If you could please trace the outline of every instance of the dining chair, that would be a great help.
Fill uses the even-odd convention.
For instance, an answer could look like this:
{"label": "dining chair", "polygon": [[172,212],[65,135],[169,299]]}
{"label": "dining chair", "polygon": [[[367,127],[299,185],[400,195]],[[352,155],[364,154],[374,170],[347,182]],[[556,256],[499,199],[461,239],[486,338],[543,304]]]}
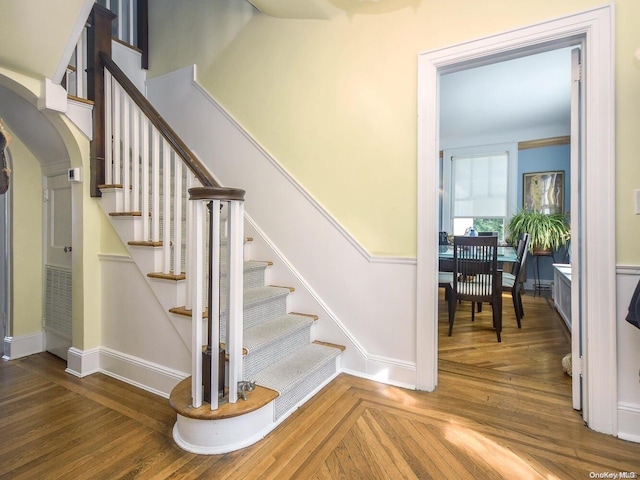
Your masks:
{"label": "dining chair", "polygon": [[529,234],[525,233],[518,242],[517,253],[519,260],[515,265],[511,273],[503,272],[502,279],[501,290],[504,292],[510,292],[512,297],[518,328],[521,328],[521,321],[524,316],[524,312],[522,299],[522,295],[524,288],[523,277],[526,271],[525,266],[527,258],[530,239]]}
{"label": "dining chair", "polygon": [[497,237],[475,237],[455,236],[453,252],[453,276],[451,286],[448,293],[449,321],[449,336],[451,336],[458,302],[463,299],[471,302],[471,320],[475,321],[475,304],[485,302],[490,303],[492,307],[493,326],[496,332],[498,342],[501,342],[502,316],[502,271],[498,269],[497,254]]}

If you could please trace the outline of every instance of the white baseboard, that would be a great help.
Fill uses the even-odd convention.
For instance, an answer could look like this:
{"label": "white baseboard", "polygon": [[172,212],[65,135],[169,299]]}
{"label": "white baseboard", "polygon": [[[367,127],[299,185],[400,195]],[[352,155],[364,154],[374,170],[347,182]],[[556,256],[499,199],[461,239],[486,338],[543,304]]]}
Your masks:
{"label": "white baseboard", "polygon": [[630,441],[640,443],[640,405],[628,403],[620,402],[618,404],[618,431],[617,435],[621,439]]}
{"label": "white baseboard", "polygon": [[398,361],[398,360],[377,355],[368,355],[366,361],[365,372],[363,372],[347,368],[342,368],[341,372],[347,374],[381,383],[412,390],[416,390],[416,367],[415,363]]}
{"label": "white baseboard", "polygon": [[68,350],[68,359],[66,372],[81,378],[99,372],[158,395],[168,398],[172,389],[189,374],[173,370],[161,365],[150,362],[143,359],[104,347],[83,351],[73,347]]}
{"label": "white baseboard", "polygon": [[23,336],[10,336],[4,337],[3,359],[7,360],[11,360],[42,352],[44,351],[44,335],[42,331],[37,333]]}
{"label": "white baseboard", "polygon": [[120,352],[103,347],[100,351],[100,372],[145,390],[164,397],[168,399],[171,391],[178,383],[190,375],[187,373],[178,371]]}
{"label": "white baseboard", "polygon": [[84,351],[72,347],[68,350],[67,357],[67,367],[66,372],[81,378],[91,374],[96,373],[100,370],[100,359],[99,355],[100,349],[96,348]]}

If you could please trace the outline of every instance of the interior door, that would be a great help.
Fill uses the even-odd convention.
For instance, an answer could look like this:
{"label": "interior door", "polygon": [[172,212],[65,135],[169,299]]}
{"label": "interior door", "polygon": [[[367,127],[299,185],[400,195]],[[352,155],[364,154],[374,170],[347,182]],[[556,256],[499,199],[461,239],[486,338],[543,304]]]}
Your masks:
{"label": "interior door", "polygon": [[71,346],[71,322],[72,314],[71,293],[72,227],[72,205],[71,186],[65,174],[46,178],[46,192],[45,197],[46,205],[47,227],[46,240],[45,287],[44,324],[46,350],[66,360],[68,350]]}
{"label": "interior door", "polygon": [[[583,176],[582,162],[583,140],[582,136],[584,121],[583,97],[584,89],[581,71],[581,48],[574,48],[572,52],[571,60],[572,64],[571,109],[571,191],[571,231],[579,232],[583,214],[581,207]],[[581,268],[583,253],[580,238],[576,238],[571,243],[571,327],[572,357],[572,390],[573,408],[582,411],[584,421],[588,421],[588,409],[583,394],[585,387],[586,380],[583,376],[583,370],[582,366],[585,362],[584,335],[582,322],[581,307],[582,303]]]}

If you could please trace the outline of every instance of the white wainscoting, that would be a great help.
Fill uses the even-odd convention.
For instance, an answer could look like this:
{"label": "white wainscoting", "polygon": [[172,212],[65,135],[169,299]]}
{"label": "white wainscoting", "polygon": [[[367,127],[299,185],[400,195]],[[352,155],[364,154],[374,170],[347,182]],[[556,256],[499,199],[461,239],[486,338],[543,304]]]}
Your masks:
{"label": "white wainscoting", "polygon": [[618,404],[618,436],[623,439],[640,443],[640,330],[629,323],[625,320],[632,295],[637,284],[640,280],[640,266],[623,266],[619,265],[616,270],[617,310],[617,327],[618,355],[617,364]]}
{"label": "white wainscoting", "polygon": [[[315,338],[348,346],[341,364],[344,370],[384,382],[415,386],[416,336],[416,267],[414,258],[378,257],[371,255],[320,205],[234,120],[195,81],[195,67],[191,66],[147,81],[148,99],[190,147],[211,170],[223,185],[246,189],[247,226],[259,231],[263,246],[252,247],[252,258],[276,261],[270,276],[273,283],[295,279],[304,292],[296,290],[291,301],[294,309],[302,308],[321,317],[316,326]],[[261,250],[276,257],[259,258],[254,252]]]}
{"label": "white wainscoting", "polygon": [[190,332],[190,318],[186,317],[174,316],[163,309],[146,279],[129,256],[117,255],[100,255],[102,270],[102,338],[98,356],[98,368],[101,372],[160,395],[168,396],[172,388],[181,380],[189,376],[191,361],[190,350],[181,339],[186,333],[178,332],[179,328]]}

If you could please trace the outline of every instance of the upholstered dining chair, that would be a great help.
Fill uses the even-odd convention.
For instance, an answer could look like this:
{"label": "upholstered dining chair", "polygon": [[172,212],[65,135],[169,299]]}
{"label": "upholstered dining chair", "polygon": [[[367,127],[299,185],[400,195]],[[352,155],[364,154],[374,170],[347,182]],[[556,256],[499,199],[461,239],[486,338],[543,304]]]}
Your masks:
{"label": "upholstered dining chair", "polygon": [[451,287],[448,293],[449,321],[449,337],[452,333],[457,306],[460,300],[466,300],[471,302],[472,321],[475,321],[475,313],[476,303],[486,302],[491,304],[493,316],[493,326],[496,332],[498,342],[501,342],[502,318],[502,271],[498,269],[497,256],[497,237],[475,237],[455,236],[453,254],[453,275]]}
{"label": "upholstered dining chair", "polygon": [[517,249],[517,254],[519,261],[515,264],[511,273],[503,272],[502,278],[501,291],[511,293],[518,328],[521,328],[521,321],[524,316],[524,312],[522,298],[522,294],[524,289],[523,278],[526,271],[525,266],[529,247],[530,237],[526,232],[519,241]]}

